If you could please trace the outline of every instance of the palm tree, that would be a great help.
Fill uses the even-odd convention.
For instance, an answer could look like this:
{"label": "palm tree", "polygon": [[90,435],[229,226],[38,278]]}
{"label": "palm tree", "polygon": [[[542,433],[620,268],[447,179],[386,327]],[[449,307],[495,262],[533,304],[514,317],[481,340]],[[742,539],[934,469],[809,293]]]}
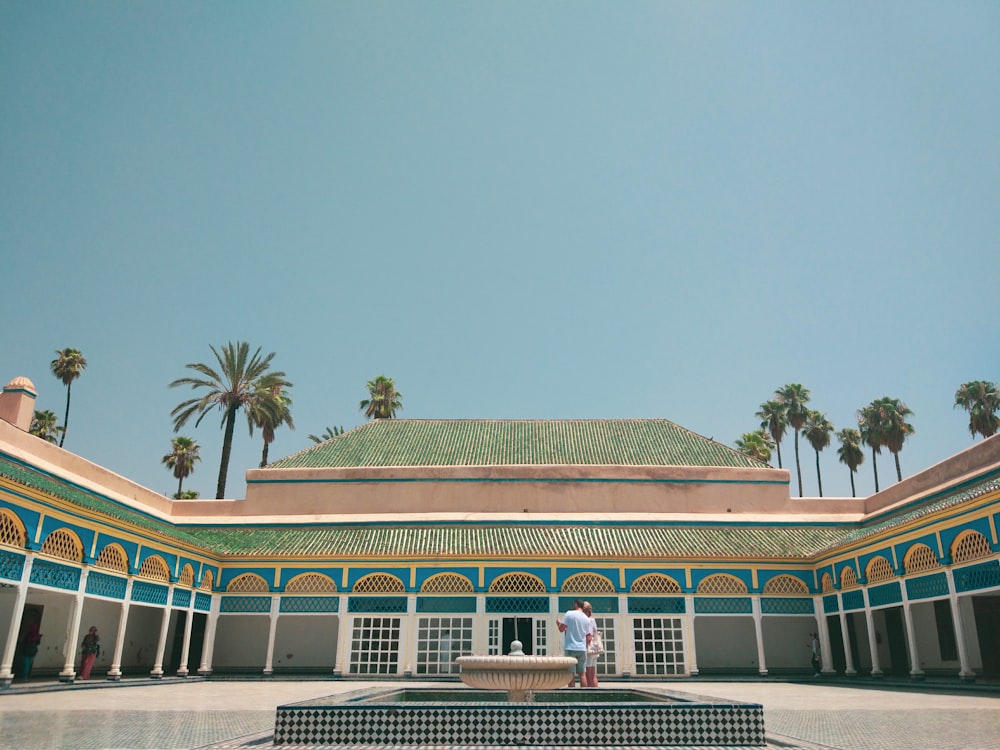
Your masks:
{"label": "palm tree", "polygon": [[883,443],[894,456],[895,466],[897,473],[897,482],[902,480],[899,454],[907,437],[915,432],[913,425],[906,421],[906,418],[913,415],[913,411],[897,398],[883,397],[877,401],[880,410],[882,421]]}
{"label": "palm tree", "polygon": [[195,463],[201,460],[200,453],[200,447],[194,439],[182,436],[172,438],[171,452],[162,457],[162,462],[168,469],[172,470],[173,476],[178,479],[178,487],[174,499],[182,499],[183,495],[182,484],[184,479],[194,472]]}
{"label": "palm tree", "polygon": [[274,352],[262,357],[260,347],[251,355],[247,342],[228,343],[219,350],[210,346],[219,369],[203,363],[191,363],[185,366],[199,373],[202,377],[184,377],[170,383],[170,387],[189,385],[193,390],[204,389],[203,395],[183,402],[172,410],[175,431],[180,429],[195,413],[199,415],[194,426],[198,426],[204,417],[217,406],[222,410],[222,425],[224,429],[224,437],[216,497],[220,499],[224,497],[229,462],[231,453],[236,414],[241,409],[245,409],[252,400],[259,381],[265,376],[283,378],[286,373],[269,369]]}
{"label": "palm tree", "polygon": [[769,434],[763,429],[746,433],[740,438],[735,441],[735,445],[738,451],[747,456],[765,463],[769,463],[771,456],[771,448],[772,444]]}
{"label": "palm tree", "polygon": [[780,444],[785,434],[788,424],[785,406],[777,401],[771,400],[762,404],[755,416],[761,420],[761,428],[767,431],[775,445],[778,459],[778,468],[783,468],[780,448]]}
{"label": "palm tree", "polygon": [[393,379],[380,375],[373,380],[367,382],[366,387],[369,393],[369,398],[361,401],[359,408],[364,411],[367,417],[375,419],[389,419],[394,418],[397,411],[402,409],[402,394],[396,391]]}
{"label": "palm tree", "polygon": [[830,434],[834,431],[834,426],[824,414],[818,411],[809,411],[807,420],[803,432],[806,438],[813,448],[816,454],[816,466],[819,492],[819,496],[823,498],[822,482],[821,478],[819,453],[830,444]]}
{"label": "palm tree", "polygon": [[1000,394],[997,384],[988,381],[978,380],[962,384],[955,393],[955,408],[960,406],[970,413],[969,430],[974,439],[977,433],[985,438],[996,434],[1000,428],[1000,418],[997,413],[1000,409]]}
{"label": "palm tree", "polygon": [[254,395],[248,407],[247,413],[252,436],[253,426],[262,430],[263,446],[260,468],[267,466],[269,446],[275,439],[275,430],[283,424],[294,430],[294,423],[290,412],[291,400],[287,388],[292,385],[282,377],[266,375],[256,385]]}
{"label": "palm tree", "polygon": [[56,443],[58,440],[58,436],[64,429],[57,424],[58,419],[57,415],[51,410],[46,410],[42,411],[36,410],[29,428],[29,434],[39,437],[51,443]]}
{"label": "palm tree", "polygon": [[66,409],[62,429],[62,435],[59,442],[60,448],[63,445],[68,427],[68,420],[70,405],[72,382],[81,375],[87,364],[86,360],[80,351],[72,348],[66,348],[62,350],[56,350],[58,357],[50,363],[50,368],[53,373],[67,388]]}
{"label": "palm tree", "polygon": [[879,492],[879,485],[877,469],[877,456],[881,451],[884,441],[880,411],[877,400],[856,412],[862,442],[872,448],[873,467],[875,488],[875,493]]}
{"label": "palm tree", "polygon": [[809,411],[805,405],[810,399],[810,391],[799,383],[790,383],[775,391],[775,400],[785,406],[788,424],[795,431],[795,452],[798,483],[800,497],[802,497],[802,479],[799,455],[799,433],[806,422]]}
{"label": "palm tree", "polygon": [[315,443],[320,443],[325,442],[344,433],[344,428],[341,426],[335,426],[332,428],[327,426],[324,432],[318,436],[311,433],[308,437]]}
{"label": "palm tree", "polygon": [[852,492],[852,497],[856,497],[854,475],[858,467],[863,463],[864,455],[861,445],[862,439],[861,433],[857,430],[852,428],[846,428],[837,433],[837,437],[841,445],[838,449],[839,461],[849,467]]}

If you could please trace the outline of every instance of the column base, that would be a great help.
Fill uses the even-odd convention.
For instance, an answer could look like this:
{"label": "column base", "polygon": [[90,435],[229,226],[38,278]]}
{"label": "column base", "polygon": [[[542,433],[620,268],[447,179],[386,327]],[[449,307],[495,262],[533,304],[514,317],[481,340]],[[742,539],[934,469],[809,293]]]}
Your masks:
{"label": "column base", "polygon": [[60,683],[74,683],[76,676],[76,672],[70,672],[68,673],[60,673],[58,677]]}
{"label": "column base", "polygon": [[913,681],[925,681],[925,674],[922,672],[910,672],[910,679]]}
{"label": "column base", "polygon": [[179,668],[175,676],[179,677],[184,678],[188,677],[189,673],[188,669],[184,668],[180,669]]}
{"label": "column base", "polygon": [[973,672],[968,674],[960,674],[959,678],[962,682],[971,683],[976,681],[976,676]]}
{"label": "column base", "polygon": [[199,676],[204,677],[210,677],[212,673],[212,668],[199,668],[197,672]]}
{"label": "column base", "polygon": [[150,678],[156,680],[162,679],[164,675],[162,669],[160,670],[155,670],[150,673]]}

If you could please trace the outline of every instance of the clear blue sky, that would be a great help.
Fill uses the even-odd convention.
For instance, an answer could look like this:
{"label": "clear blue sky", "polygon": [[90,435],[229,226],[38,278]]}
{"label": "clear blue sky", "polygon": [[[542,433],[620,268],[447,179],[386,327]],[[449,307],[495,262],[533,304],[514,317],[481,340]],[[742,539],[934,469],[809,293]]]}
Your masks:
{"label": "clear blue sky", "polygon": [[[272,459],[303,449],[327,425],[357,426],[365,381],[383,373],[396,379],[409,418],[666,418],[727,445],[757,425],[756,408],[784,383],[801,382],[838,428],[855,425],[855,410],[880,396],[899,397],[913,409],[916,432],[900,455],[907,476],[973,444],[965,413],[952,407],[956,387],[972,378],[1000,381],[1000,130],[1000,4],[993,2],[145,2],[0,2],[0,381],[28,375],[40,390],[37,405],[62,415],[66,390],[47,369],[57,348],[81,348],[90,365],[75,385],[66,448],[163,493],[176,483],[160,462],[173,436],[170,410],[191,393],[166,387],[190,362],[211,361],[209,346],[242,339],[271,352],[293,383],[295,431],[279,430]],[[222,436],[215,415],[183,430],[203,445],[203,461],[185,485],[213,497]],[[239,424],[227,496],[245,495],[244,472],[259,461],[260,443]],[[821,456],[825,495],[850,494],[847,470],[836,461],[835,444]],[[817,494],[813,452],[803,444],[805,494]],[[858,475],[859,494],[873,491],[870,457]],[[895,480],[890,455],[878,462],[882,485]]]}

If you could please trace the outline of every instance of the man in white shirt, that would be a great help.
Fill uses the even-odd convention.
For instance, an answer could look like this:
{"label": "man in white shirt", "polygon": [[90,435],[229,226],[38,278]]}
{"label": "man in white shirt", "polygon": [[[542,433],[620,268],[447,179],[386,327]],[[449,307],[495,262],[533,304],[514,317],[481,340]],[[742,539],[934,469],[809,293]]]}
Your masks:
{"label": "man in white shirt", "polygon": [[557,627],[565,636],[564,651],[566,656],[577,659],[576,667],[572,671],[568,687],[574,687],[576,683],[576,675],[580,676],[581,687],[587,686],[584,678],[587,654],[587,646],[591,637],[591,621],[583,611],[584,602],[580,599],[574,601],[573,609],[567,612],[561,620],[557,619]]}

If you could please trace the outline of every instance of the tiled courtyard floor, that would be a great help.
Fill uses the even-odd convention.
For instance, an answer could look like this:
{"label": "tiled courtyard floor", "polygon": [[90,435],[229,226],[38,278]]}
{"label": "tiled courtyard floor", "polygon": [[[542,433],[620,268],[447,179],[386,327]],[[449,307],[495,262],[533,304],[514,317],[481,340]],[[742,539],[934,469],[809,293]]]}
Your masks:
{"label": "tiled courtyard floor", "polygon": [[[0,750],[164,750],[273,748],[271,737],[276,705],[374,686],[387,687],[396,683],[329,680],[192,680],[97,682],[59,687],[39,684],[0,691]],[[918,689],[868,681],[852,683],[686,680],[668,683],[608,682],[604,686],[651,687],[763,704],[769,748],[813,750],[995,750],[1000,747],[1000,690],[938,689],[931,685]],[[406,681],[406,687],[442,687],[441,683]]]}

